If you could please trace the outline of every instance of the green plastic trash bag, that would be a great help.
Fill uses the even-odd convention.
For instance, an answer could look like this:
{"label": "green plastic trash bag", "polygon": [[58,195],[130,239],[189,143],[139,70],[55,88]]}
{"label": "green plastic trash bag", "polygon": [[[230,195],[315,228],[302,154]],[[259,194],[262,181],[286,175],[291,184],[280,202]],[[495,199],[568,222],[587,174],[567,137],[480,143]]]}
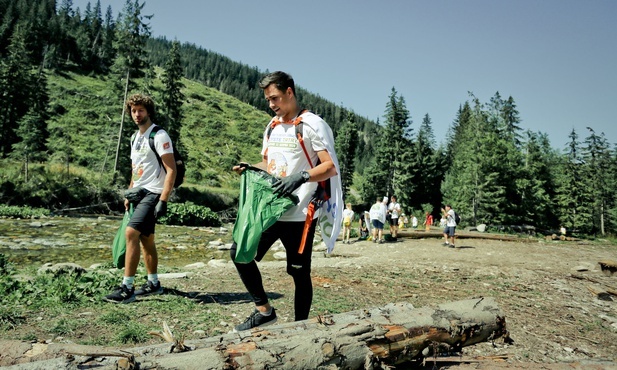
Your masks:
{"label": "green plastic trash bag", "polygon": [[298,198],[294,195],[287,197],[279,197],[273,193],[272,183],[277,179],[265,171],[249,166],[242,172],[241,179],[238,213],[233,230],[233,239],[237,246],[235,259],[236,263],[249,263],[254,259],[257,253],[257,249],[262,232],[271,226],[288,210],[299,202]]}
{"label": "green plastic trash bag", "polygon": [[124,267],[125,263],[126,245],[125,231],[131,217],[133,213],[133,205],[130,203],[129,210],[125,211],[124,217],[120,226],[115,236],[112,247],[112,254],[114,266],[119,269]]}

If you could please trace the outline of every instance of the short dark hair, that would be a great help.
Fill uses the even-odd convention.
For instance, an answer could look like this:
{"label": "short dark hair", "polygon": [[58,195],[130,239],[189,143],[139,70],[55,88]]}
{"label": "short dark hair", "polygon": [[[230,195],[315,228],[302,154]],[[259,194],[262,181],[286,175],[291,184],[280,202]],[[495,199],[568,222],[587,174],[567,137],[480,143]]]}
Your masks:
{"label": "short dark hair", "polygon": [[267,74],[259,81],[259,87],[262,89],[266,89],[269,85],[274,84],[278,90],[285,92],[287,88],[291,88],[294,95],[296,97],[295,85],[294,81],[291,75],[281,71],[278,71]]}
{"label": "short dark hair", "polygon": [[138,93],[130,96],[127,101],[126,107],[129,112],[133,106],[140,105],[145,107],[151,119],[155,116],[155,105],[153,100],[150,96]]}

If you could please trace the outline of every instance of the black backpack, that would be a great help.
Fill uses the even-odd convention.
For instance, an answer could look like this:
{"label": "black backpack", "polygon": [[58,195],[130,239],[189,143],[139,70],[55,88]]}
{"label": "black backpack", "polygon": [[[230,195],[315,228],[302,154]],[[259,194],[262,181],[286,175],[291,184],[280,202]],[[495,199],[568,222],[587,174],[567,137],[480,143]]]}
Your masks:
{"label": "black backpack", "polygon": [[456,211],[455,214],[455,221],[457,225],[460,223],[461,219],[458,213]]}
{"label": "black backpack", "polygon": [[[174,184],[174,188],[181,186],[184,180],[186,170],[185,163],[182,157],[174,145],[173,151],[174,157],[176,164],[176,176]],[[160,167],[164,170],[166,169],[163,165],[162,160],[155,148],[154,139],[155,136],[158,131],[163,130],[160,126],[154,126],[149,136],[149,140],[148,140],[150,148],[154,153],[156,157]]]}

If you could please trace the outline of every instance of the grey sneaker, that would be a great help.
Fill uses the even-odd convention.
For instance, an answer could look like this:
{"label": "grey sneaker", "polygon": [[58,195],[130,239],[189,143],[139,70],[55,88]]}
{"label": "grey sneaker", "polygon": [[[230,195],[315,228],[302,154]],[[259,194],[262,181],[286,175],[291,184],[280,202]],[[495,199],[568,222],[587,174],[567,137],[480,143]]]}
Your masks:
{"label": "grey sneaker", "polygon": [[147,281],[144,285],[134,293],[136,296],[140,296],[157,295],[162,294],[164,290],[160,283],[160,281],[158,281],[156,285],[151,282],[152,281]]}
{"label": "grey sneaker", "polygon": [[234,332],[249,330],[258,327],[270,325],[276,323],[277,319],[276,313],[274,308],[272,308],[272,313],[268,316],[263,315],[256,309],[243,323],[238,325],[234,328]]}
{"label": "grey sneaker", "polygon": [[114,292],[104,297],[105,301],[113,303],[119,303],[126,304],[135,301],[135,290],[133,286],[130,290],[125,286],[127,285],[122,284],[121,286],[117,288]]}

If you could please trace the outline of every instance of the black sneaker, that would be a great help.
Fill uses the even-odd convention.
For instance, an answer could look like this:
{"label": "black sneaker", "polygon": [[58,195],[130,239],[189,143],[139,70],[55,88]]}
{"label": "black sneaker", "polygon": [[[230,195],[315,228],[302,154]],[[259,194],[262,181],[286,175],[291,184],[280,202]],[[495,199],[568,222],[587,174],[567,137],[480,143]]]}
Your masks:
{"label": "black sneaker", "polygon": [[238,325],[234,328],[234,332],[249,330],[253,328],[270,325],[275,323],[277,321],[277,317],[274,308],[272,308],[272,313],[268,316],[263,315],[256,309],[243,323]]}
{"label": "black sneaker", "polygon": [[129,290],[123,283],[121,286],[117,288],[114,292],[104,298],[105,301],[113,303],[119,303],[126,304],[135,301],[135,291],[134,287]]}
{"label": "black sneaker", "polygon": [[449,246],[449,243],[443,243],[442,246]]}
{"label": "black sneaker", "polygon": [[151,282],[152,281],[147,281],[143,286],[134,293],[136,296],[140,296],[157,295],[162,294],[164,290],[163,289],[160,283],[160,281],[158,281],[156,285]]}
{"label": "black sneaker", "polygon": [[455,245],[451,244],[448,246],[451,248],[455,248]]}

